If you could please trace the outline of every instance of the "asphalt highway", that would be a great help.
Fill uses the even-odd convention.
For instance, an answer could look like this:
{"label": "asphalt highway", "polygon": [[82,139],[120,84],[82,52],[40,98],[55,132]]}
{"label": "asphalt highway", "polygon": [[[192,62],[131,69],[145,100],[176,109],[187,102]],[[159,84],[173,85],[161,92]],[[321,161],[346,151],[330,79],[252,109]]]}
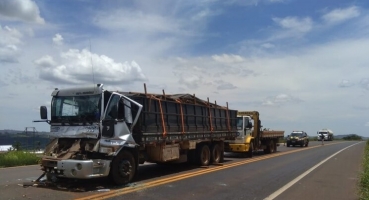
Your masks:
{"label": "asphalt highway", "polygon": [[252,200],[291,199],[358,199],[357,186],[361,169],[361,165],[365,142],[354,141],[350,142],[331,141],[322,146],[319,142],[310,142],[309,147],[292,147],[280,146],[276,153],[270,154],[257,153],[253,158],[244,158],[238,154],[226,154],[224,165],[212,165],[206,168],[183,164],[164,165],[150,164],[145,164],[139,167],[139,174],[130,186],[122,187],[117,187],[113,185],[106,179],[80,180],[63,180],[56,184],[46,185],[42,184],[29,186],[30,181],[37,179],[41,172],[38,166],[7,168],[0,169],[0,199],[117,199],[202,199],[248,199]]}

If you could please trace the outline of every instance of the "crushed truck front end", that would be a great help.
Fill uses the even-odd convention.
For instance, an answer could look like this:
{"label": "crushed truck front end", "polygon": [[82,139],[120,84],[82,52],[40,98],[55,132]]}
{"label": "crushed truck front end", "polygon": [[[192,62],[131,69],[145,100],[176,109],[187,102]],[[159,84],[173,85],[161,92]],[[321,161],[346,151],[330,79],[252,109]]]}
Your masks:
{"label": "crushed truck front end", "polygon": [[[125,149],[137,149],[137,145],[132,136],[130,127],[133,127],[135,120],[132,119],[131,107],[131,103],[137,103],[122,95],[114,92],[110,92],[103,90],[102,85],[98,84],[97,86],[93,87],[66,89],[62,90],[56,89],[52,92],[51,112],[51,119],[46,121],[50,124],[50,137],[54,139],[49,143],[45,149],[41,164],[42,169],[46,174],[48,179],[52,180],[59,177],[82,179],[86,179],[109,176],[111,169],[111,164],[119,153]],[[41,107],[40,111],[41,115],[41,119],[47,119],[47,111],[46,107]],[[131,168],[121,176],[132,172]],[[130,163],[130,167],[137,165],[134,163]],[[135,115],[139,115],[140,109]],[[137,104],[139,108],[143,106]],[[118,120],[119,117],[123,119]]]}

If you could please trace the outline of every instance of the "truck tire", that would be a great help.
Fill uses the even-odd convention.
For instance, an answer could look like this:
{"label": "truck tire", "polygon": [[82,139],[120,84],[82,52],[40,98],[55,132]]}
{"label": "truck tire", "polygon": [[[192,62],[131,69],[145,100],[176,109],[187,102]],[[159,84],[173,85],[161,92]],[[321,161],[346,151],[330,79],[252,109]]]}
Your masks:
{"label": "truck tire", "polygon": [[275,151],[275,145],[273,140],[269,141],[269,143],[266,148],[265,150],[264,148],[264,153],[269,154],[276,152]]}
{"label": "truck tire", "polygon": [[216,143],[212,145],[211,150],[211,162],[214,163],[220,163],[221,161],[222,154],[221,149],[219,144]]}
{"label": "truck tire", "polygon": [[210,150],[208,145],[206,144],[201,144],[199,145],[198,145],[196,154],[197,158],[197,161],[200,166],[208,166],[210,163]]}
{"label": "truck tire", "polygon": [[113,160],[111,164],[111,170],[110,168],[109,178],[111,181],[117,185],[125,185],[129,183],[130,183],[134,176],[136,171],[136,165],[135,160],[132,154],[128,151],[122,150]]}

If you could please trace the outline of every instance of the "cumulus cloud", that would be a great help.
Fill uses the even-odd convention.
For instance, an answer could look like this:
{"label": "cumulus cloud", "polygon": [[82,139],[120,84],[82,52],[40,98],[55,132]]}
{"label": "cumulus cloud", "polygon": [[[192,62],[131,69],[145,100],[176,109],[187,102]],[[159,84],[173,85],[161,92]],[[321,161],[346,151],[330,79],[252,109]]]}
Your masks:
{"label": "cumulus cloud", "polygon": [[348,80],[342,80],[339,85],[339,87],[343,87],[342,88],[346,87],[350,87],[354,85],[355,84]]}
{"label": "cumulus cloud", "polygon": [[3,0],[1,1],[0,2],[0,17],[4,19],[20,21],[31,22],[42,24],[44,24],[44,19],[40,16],[40,12],[38,7],[36,3],[34,1],[30,0]]}
{"label": "cumulus cloud", "polygon": [[354,6],[349,7],[344,9],[335,9],[323,15],[322,18],[326,23],[337,23],[345,21],[359,16],[360,15],[360,11],[358,7]]}
{"label": "cumulus cloud", "polygon": [[0,26],[0,62],[17,62],[17,57],[19,53],[19,49],[17,45],[21,44],[21,42],[22,34],[16,29],[5,26],[4,28]]}
{"label": "cumulus cloud", "polygon": [[142,81],[147,80],[146,76],[143,73],[139,65],[134,61],[130,63],[126,62],[122,63],[117,62],[107,56],[94,54],[85,49],[81,51],[76,49],[71,49],[68,51],[60,54],[60,64],[57,64],[51,56],[46,55],[34,61],[35,64],[40,67],[40,78],[46,80],[54,82],[59,82],[68,84],[85,83],[91,82],[94,73],[95,80],[102,83],[117,84],[130,83],[136,81]]}
{"label": "cumulus cloud", "polygon": [[298,103],[303,101],[290,95],[284,94],[280,94],[275,96],[266,98],[262,103],[263,106],[280,106],[291,103]]}
{"label": "cumulus cloud", "polygon": [[56,66],[57,64],[51,56],[47,55],[44,56],[34,61],[35,64],[41,67],[48,68],[50,68]]}
{"label": "cumulus cloud", "polygon": [[56,34],[52,39],[54,44],[57,45],[63,45],[63,38],[60,34]]}

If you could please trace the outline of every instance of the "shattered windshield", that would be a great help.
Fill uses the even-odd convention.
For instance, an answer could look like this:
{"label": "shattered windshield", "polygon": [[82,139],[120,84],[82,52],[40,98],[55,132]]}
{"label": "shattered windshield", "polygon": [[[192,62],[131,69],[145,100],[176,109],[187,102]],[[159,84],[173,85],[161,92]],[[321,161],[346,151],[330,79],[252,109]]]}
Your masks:
{"label": "shattered windshield", "polygon": [[53,122],[68,123],[90,123],[94,122],[99,121],[100,117],[100,108],[101,94],[97,95],[77,96],[57,96],[53,97],[51,111],[51,119]]}

